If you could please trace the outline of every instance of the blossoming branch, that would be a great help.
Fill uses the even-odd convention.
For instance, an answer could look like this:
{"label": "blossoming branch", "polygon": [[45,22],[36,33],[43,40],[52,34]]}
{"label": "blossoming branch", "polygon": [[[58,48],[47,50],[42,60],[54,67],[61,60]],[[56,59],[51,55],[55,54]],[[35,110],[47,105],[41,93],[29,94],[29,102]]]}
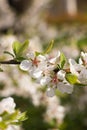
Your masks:
{"label": "blossoming branch", "polygon": [[12,46],[13,52],[13,54],[9,52],[5,51],[5,53],[11,55],[12,57],[12,59],[8,61],[0,61],[1,64],[12,64],[19,65],[21,70],[26,71],[30,74],[28,75],[35,79],[35,81],[41,85],[42,86],[46,86],[47,90],[46,91],[47,96],[52,97],[55,95],[55,91],[58,90],[63,93],[66,93],[71,94],[73,91],[73,87],[76,86],[86,86],[87,84],[87,53],[81,52],[81,56],[80,56],[78,64],[74,59],[67,59],[64,54],[59,51],[57,53],[54,57],[51,57],[50,54],[51,50],[53,46],[53,41],[51,41],[49,45],[45,51],[43,52],[31,52],[31,51],[26,54],[25,53],[29,45],[29,41],[28,40],[23,43],[15,42],[14,42]]}

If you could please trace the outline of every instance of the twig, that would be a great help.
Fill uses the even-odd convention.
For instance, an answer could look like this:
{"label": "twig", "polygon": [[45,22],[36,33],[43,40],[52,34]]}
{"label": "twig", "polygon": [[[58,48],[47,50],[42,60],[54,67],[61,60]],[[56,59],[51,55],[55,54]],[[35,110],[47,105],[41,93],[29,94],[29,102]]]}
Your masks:
{"label": "twig", "polygon": [[20,64],[20,62],[15,60],[10,60],[6,61],[0,61],[0,64],[7,64],[16,65]]}

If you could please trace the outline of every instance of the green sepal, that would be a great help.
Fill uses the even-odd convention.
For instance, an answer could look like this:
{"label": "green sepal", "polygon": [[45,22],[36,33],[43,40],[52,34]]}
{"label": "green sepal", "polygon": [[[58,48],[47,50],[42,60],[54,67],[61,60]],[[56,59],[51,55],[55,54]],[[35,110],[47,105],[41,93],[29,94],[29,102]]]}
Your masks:
{"label": "green sepal", "polygon": [[42,55],[44,55],[40,52],[37,52],[36,50],[35,55],[35,56]]}

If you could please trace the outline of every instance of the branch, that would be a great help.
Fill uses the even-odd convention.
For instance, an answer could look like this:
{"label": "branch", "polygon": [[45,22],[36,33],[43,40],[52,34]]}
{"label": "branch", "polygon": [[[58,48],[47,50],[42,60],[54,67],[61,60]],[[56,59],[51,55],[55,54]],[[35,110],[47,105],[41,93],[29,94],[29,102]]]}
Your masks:
{"label": "branch", "polygon": [[20,64],[20,62],[15,60],[10,60],[6,61],[0,61],[0,64],[7,64],[16,65]]}

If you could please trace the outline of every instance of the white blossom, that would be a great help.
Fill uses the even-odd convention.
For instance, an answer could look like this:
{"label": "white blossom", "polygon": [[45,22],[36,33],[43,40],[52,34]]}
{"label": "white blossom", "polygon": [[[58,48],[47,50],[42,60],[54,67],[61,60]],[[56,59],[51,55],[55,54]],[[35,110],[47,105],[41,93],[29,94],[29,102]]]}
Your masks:
{"label": "white blossom", "polygon": [[9,98],[4,98],[0,103],[0,114],[1,114],[6,111],[6,112],[11,113],[13,113],[15,109],[16,104],[14,103],[14,99],[11,97],[7,97]]}
{"label": "white blossom", "polygon": [[55,91],[57,88],[60,92],[64,93],[68,93],[68,94],[72,93],[73,89],[73,86],[68,83],[65,79],[65,76],[66,72],[62,70],[58,71],[56,74],[50,75],[46,75],[45,77],[41,78],[40,83],[42,86],[45,85],[48,87],[47,92],[46,92],[49,97],[51,97],[55,95]]}

